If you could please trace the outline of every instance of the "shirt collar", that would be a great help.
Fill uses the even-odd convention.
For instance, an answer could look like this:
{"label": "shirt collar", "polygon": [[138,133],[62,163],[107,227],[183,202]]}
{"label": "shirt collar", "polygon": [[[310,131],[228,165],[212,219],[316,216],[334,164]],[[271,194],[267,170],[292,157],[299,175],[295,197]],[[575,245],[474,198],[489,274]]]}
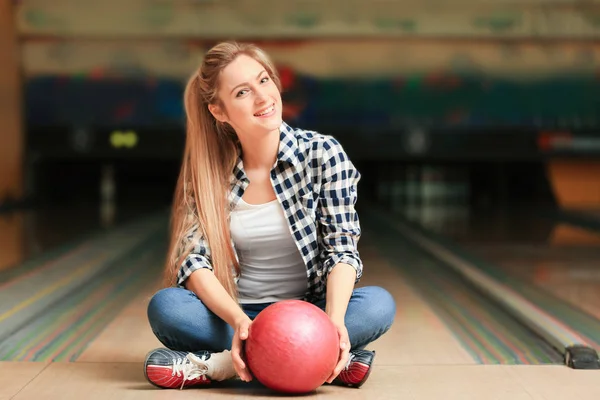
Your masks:
{"label": "shirt collar", "polygon": [[298,144],[298,140],[295,134],[295,130],[283,121],[280,127],[280,136],[279,151],[277,156],[278,162],[286,162],[292,165],[296,165],[299,161],[298,156],[299,149]]}

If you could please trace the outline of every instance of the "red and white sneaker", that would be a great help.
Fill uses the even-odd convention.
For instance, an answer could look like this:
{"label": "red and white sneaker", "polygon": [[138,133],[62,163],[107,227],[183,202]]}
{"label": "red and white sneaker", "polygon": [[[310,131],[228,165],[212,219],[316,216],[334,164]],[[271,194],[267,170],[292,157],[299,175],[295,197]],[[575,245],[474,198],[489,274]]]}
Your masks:
{"label": "red and white sneaker", "polygon": [[144,372],[148,381],[159,388],[179,388],[211,385],[211,377],[215,377],[215,380],[222,380],[231,378],[236,376],[229,350],[222,353],[212,353],[207,351],[203,351],[192,353],[161,348],[149,351],[144,364]]}
{"label": "red and white sneaker", "polygon": [[361,350],[350,352],[350,359],[348,364],[333,381],[333,383],[340,385],[357,388],[363,385],[371,373],[373,361],[375,356],[375,351]]}

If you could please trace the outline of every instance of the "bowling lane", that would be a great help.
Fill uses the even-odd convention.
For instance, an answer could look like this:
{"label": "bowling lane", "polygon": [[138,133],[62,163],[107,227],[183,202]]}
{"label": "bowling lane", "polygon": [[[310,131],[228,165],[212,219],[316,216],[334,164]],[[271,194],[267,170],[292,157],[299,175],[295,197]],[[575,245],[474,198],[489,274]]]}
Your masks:
{"label": "bowling lane", "polygon": [[[391,261],[382,255],[377,239],[372,234],[365,234],[365,240],[361,242],[361,253],[366,266],[365,274],[359,285],[376,285],[384,287],[393,295],[398,304],[395,324],[389,332],[373,344],[372,348],[377,352],[376,365],[381,366],[418,365],[474,365],[479,363],[462,344],[448,324],[444,322],[417,290],[406,281]],[[146,313],[147,304],[152,294],[160,287],[157,280],[146,286],[128,305],[121,305],[123,309],[98,337],[94,339],[76,361],[81,362],[142,362],[147,352],[152,348],[162,346],[153,335],[148,324]]]}
{"label": "bowling lane", "polygon": [[[372,285],[382,286],[391,292],[397,303],[396,321],[391,330],[371,346],[378,353],[377,366],[509,364],[561,364],[559,355],[509,316],[500,310],[482,296],[475,293],[448,270],[444,271],[439,262],[415,249],[398,235],[374,224],[366,217],[363,224],[364,234],[359,248],[365,265],[365,272],[359,286]],[[146,313],[147,302],[158,288],[158,281],[151,281],[129,304],[121,304],[122,310],[86,348],[76,362],[141,362],[148,350],[160,345],[151,332],[147,322]]]}
{"label": "bowling lane", "polygon": [[540,214],[534,209],[524,210],[519,212],[487,213],[478,212],[464,208],[460,214],[448,207],[439,206],[430,208],[424,207],[413,210],[408,210],[402,214],[410,220],[449,238],[502,272],[536,287],[599,319],[600,311],[600,234],[592,230],[564,223]]}
{"label": "bowling lane", "polygon": [[149,202],[120,202],[108,207],[94,202],[77,202],[73,201],[65,204],[47,204],[31,209],[0,214],[0,274],[3,280],[8,279],[10,275],[18,272],[20,266],[26,261],[39,258],[40,262],[53,255],[69,251],[72,247],[96,233],[111,229],[161,209],[160,205]]}
{"label": "bowling lane", "polygon": [[481,364],[561,364],[561,356],[553,349],[485,295],[474,288],[440,259],[417,247],[408,239],[399,234],[394,225],[392,216],[387,215],[383,217],[378,211],[362,213],[365,235],[369,235],[377,241],[377,247],[380,253],[389,260],[400,273],[403,280],[421,296],[473,357]]}

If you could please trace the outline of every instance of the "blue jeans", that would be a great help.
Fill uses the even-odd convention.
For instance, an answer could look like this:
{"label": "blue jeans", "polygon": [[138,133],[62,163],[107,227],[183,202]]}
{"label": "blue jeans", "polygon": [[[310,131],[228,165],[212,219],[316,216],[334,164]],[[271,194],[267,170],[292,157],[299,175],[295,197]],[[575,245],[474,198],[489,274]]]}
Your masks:
{"label": "blue jeans", "polygon": [[[148,316],[150,325],[157,338],[167,347],[174,350],[195,352],[201,350],[206,350],[218,352],[231,348],[232,339],[234,331],[232,327],[207,308],[193,292],[182,288],[167,288],[159,291],[152,297],[148,307]],[[356,288],[351,297],[345,317],[345,322],[351,344],[351,350],[363,349],[367,345],[381,336],[391,328],[396,311],[394,299],[385,289],[375,286]],[[270,303],[243,305],[244,312],[252,319]],[[325,310],[325,299],[314,304]]]}

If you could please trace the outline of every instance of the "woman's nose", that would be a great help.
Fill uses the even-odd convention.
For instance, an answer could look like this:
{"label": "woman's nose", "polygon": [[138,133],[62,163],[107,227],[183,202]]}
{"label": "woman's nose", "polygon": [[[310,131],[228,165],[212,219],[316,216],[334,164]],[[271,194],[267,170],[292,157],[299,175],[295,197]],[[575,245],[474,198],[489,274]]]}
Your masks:
{"label": "woman's nose", "polygon": [[259,104],[265,102],[268,98],[266,91],[267,90],[260,88],[262,89],[257,89],[255,92],[256,94],[255,98],[255,102]]}

